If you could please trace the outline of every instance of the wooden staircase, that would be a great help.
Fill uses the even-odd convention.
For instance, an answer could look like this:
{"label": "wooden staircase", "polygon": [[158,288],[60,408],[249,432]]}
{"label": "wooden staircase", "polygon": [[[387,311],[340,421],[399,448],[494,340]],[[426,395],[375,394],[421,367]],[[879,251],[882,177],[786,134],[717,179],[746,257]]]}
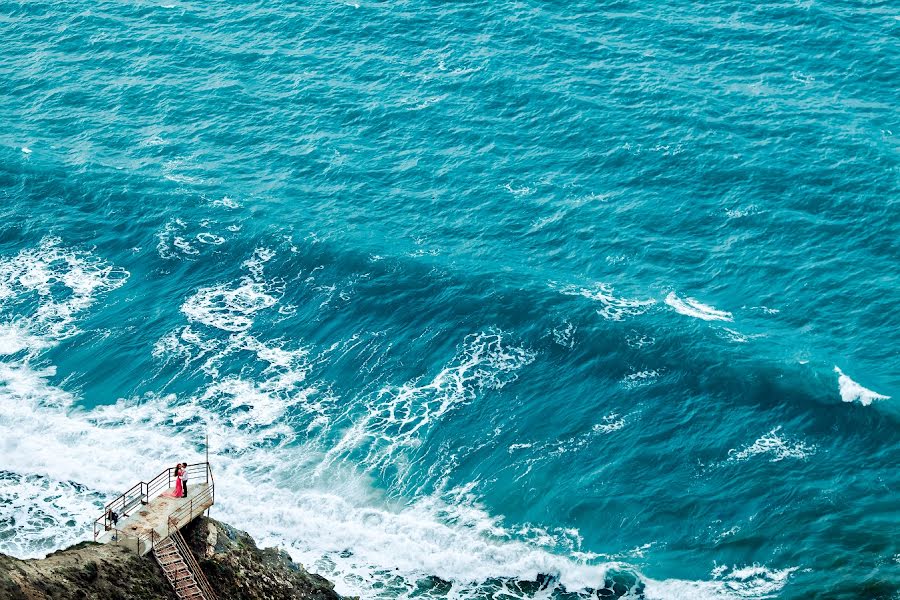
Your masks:
{"label": "wooden staircase", "polygon": [[181,534],[178,530],[174,530],[169,536],[156,544],[153,550],[155,558],[160,565],[180,600],[217,600],[208,582]]}

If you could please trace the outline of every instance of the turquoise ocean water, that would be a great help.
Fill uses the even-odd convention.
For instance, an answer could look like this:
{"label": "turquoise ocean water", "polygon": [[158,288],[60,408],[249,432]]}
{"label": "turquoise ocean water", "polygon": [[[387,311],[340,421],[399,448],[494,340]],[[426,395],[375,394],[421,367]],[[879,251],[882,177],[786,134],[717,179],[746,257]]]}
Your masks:
{"label": "turquoise ocean water", "polygon": [[178,461],[201,459],[207,427],[219,491],[213,515],[245,529],[364,598],[568,598],[627,594],[647,598],[900,598],[900,245],[900,109],[900,5],[878,1],[682,2],[194,2],[34,1],[0,3],[0,552],[36,557],[85,538],[100,506],[136,481]]}

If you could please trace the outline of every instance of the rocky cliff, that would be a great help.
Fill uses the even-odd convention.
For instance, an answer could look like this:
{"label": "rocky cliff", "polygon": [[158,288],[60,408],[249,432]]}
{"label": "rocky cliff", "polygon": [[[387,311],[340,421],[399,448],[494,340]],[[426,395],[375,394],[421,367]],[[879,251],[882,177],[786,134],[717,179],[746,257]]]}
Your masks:
{"label": "rocky cliff", "polygon": [[[0,554],[0,600],[178,600],[163,573],[151,555],[142,558],[122,547],[84,542],[52,554],[43,559],[21,560]],[[182,531],[219,600],[341,600],[330,582],[293,562],[285,552],[275,549],[259,549],[249,535],[213,519],[199,518]]]}

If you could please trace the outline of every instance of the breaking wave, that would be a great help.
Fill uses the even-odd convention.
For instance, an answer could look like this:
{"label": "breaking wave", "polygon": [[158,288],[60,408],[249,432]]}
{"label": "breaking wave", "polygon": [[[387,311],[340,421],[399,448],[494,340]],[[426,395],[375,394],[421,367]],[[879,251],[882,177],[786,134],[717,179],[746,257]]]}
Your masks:
{"label": "breaking wave", "polygon": [[864,387],[843,373],[839,367],[835,366],[834,371],[838,376],[839,393],[843,402],[851,403],[858,400],[864,406],[869,406],[873,401],[890,399],[890,397],[885,395],[880,394]]}

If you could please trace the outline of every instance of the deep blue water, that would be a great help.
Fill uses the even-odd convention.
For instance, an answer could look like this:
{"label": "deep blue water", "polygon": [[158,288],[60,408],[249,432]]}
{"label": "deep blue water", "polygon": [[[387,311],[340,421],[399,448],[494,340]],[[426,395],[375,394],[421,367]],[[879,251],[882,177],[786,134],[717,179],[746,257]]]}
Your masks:
{"label": "deep blue water", "polygon": [[[278,544],[346,591],[367,598],[563,597],[618,582],[644,598],[900,598],[900,275],[900,109],[900,6],[889,2],[470,2],[89,2],[0,3],[0,551],[36,557],[84,538],[104,501],[169,464],[202,456],[207,426],[219,490],[213,515],[246,529],[263,544]],[[542,592],[527,582],[547,574]]]}

